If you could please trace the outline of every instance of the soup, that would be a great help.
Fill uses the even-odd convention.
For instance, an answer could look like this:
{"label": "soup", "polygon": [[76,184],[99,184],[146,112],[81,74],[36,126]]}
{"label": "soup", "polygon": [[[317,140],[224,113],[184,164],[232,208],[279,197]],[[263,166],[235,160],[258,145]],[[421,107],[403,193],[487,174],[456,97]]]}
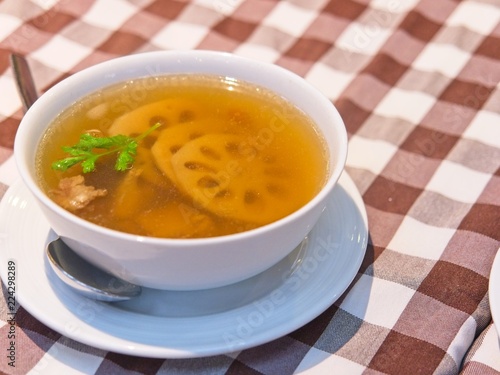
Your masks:
{"label": "soup", "polygon": [[[325,142],[311,119],[285,99],[264,88],[226,77],[194,74],[142,78],[114,85],[83,98],[59,115],[48,128],[37,151],[37,175],[41,187],[54,201],[83,219],[108,228],[139,235],[170,238],[192,238],[220,236],[248,230],[279,220],[303,206],[321,190],[328,175],[328,160]],[[68,159],[68,149],[63,147],[77,144],[82,134],[89,134],[93,140],[116,139],[134,140],[135,148],[126,155],[126,169],[117,171],[117,151],[92,150],[92,159],[96,153],[94,170],[87,172],[85,163],[77,163],[66,170],[53,170],[54,161]]]}

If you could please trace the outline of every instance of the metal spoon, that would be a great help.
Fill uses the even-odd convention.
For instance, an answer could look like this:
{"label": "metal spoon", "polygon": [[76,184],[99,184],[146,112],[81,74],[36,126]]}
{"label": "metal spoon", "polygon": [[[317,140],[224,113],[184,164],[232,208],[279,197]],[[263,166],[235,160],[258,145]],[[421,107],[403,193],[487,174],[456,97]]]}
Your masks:
{"label": "metal spoon", "polygon": [[13,53],[10,57],[11,66],[13,70],[19,94],[23,103],[24,112],[26,112],[31,106],[38,98],[37,90],[28,64],[25,58],[21,55]]}
{"label": "metal spoon", "polygon": [[[57,276],[68,286],[76,292],[89,298],[106,301],[120,301],[129,299],[138,296],[143,289],[139,286],[128,282],[106,272],[93,265],[82,258],[78,255],[59,238],[47,244],[46,251],[46,255],[52,268]],[[28,64],[26,60],[23,56],[16,54],[11,54],[10,59],[16,82],[18,91],[22,99],[25,112],[30,108],[33,103],[37,100],[38,96],[35,84]]]}
{"label": "metal spoon", "polygon": [[86,297],[103,301],[121,301],[130,299],[139,295],[143,289],[139,286],[128,282],[112,275],[96,267],[78,255],[59,238],[47,244],[46,253],[50,265],[56,274],[62,281],[76,292]]}

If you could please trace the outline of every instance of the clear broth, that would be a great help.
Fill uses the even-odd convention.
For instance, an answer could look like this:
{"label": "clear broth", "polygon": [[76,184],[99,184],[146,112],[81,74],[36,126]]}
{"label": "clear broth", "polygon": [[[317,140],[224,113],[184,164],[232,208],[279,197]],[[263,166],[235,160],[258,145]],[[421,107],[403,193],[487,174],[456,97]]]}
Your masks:
{"label": "clear broth", "polygon": [[120,172],[114,170],[115,155],[107,156],[96,162],[96,171],[84,174],[85,184],[108,191],[105,196],[96,198],[83,208],[72,212],[79,217],[105,227],[138,235],[172,238],[192,238],[220,236],[253,229],[284,217],[302,207],[318,193],[325,183],[329,168],[325,142],[313,121],[301,111],[278,95],[259,86],[225,77],[192,74],[142,78],[109,87],[83,98],[61,113],[49,127],[40,144],[37,153],[37,171],[39,182],[46,193],[54,199],[61,179],[83,174],[80,166],[74,166],[64,173],[51,168],[52,163],[67,156],[60,148],[78,143],[81,133],[97,130],[106,136],[120,134],[135,136],[159,121],[162,125],[140,143],[135,163],[128,171]]}

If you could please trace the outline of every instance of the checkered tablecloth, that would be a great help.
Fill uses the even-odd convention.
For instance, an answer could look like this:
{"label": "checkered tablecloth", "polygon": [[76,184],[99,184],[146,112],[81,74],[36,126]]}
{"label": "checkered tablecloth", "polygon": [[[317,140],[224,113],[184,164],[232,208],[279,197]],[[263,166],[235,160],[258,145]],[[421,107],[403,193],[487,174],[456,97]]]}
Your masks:
{"label": "checkered tablecloth", "polygon": [[282,338],[242,352],[199,359],[147,359],[99,350],[69,339],[48,328],[20,306],[16,318],[18,337],[16,368],[8,367],[8,332],[6,296],[0,299],[0,371],[9,374],[61,374],[84,373],[107,374],[452,374],[500,374],[499,339],[491,317],[488,295],[489,274],[500,243],[500,6],[498,0],[131,0],[2,0],[0,4],[0,194],[4,194],[16,175],[11,156],[15,133],[23,114],[8,61],[11,51],[26,55],[41,91],[74,72],[113,57],[153,50],[199,49],[222,50],[263,61],[272,62],[294,71],[322,91],[339,109],[349,134],[349,154],[346,169],[361,193],[368,213],[370,241],[364,261],[349,291],[311,323]]}

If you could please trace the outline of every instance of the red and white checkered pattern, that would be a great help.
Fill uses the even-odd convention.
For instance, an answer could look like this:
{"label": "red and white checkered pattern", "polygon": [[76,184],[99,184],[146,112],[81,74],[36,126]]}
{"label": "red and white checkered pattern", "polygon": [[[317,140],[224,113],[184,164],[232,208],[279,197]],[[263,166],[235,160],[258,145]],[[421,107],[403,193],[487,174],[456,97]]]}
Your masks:
{"label": "red and white checkered pattern", "polygon": [[[359,187],[368,211],[371,241],[363,264],[352,286],[338,301],[312,322],[283,338],[243,352],[191,360],[143,359],[102,351],[80,344],[52,331],[20,308],[17,316],[21,339],[17,372],[13,372],[0,357],[0,370],[6,373],[30,373],[161,374],[383,374],[500,374],[500,352],[498,336],[492,321],[487,297],[489,272],[500,243],[500,9],[498,0],[439,1],[427,0],[286,0],[82,0],[43,1],[0,0],[0,162],[6,162],[12,153],[13,139],[22,114],[7,56],[13,51],[27,55],[42,92],[62,78],[86,67],[117,56],[160,49],[210,49],[228,51],[263,61],[274,62],[303,76],[334,102],[344,119],[350,139],[347,171]],[[7,326],[5,312],[0,319],[0,348],[6,348]],[[0,167],[0,196],[6,191],[7,167]],[[0,299],[0,311],[6,311],[6,301]]]}

